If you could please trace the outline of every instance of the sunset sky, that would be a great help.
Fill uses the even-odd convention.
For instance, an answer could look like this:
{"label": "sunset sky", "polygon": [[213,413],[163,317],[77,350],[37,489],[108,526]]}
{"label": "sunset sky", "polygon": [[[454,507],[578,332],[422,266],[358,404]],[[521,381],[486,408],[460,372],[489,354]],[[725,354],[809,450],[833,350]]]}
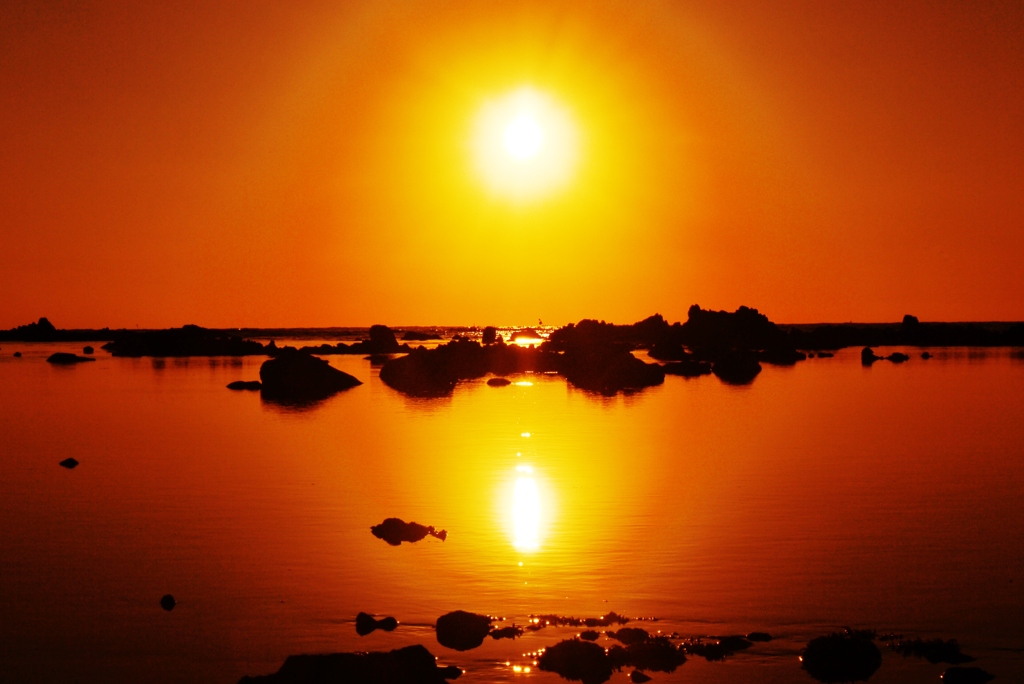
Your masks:
{"label": "sunset sky", "polygon": [[[588,317],[628,323],[655,312],[679,321],[692,303],[719,309],[753,305],[778,322],[894,321],[911,312],[923,320],[1024,320],[1024,3],[1018,2],[425,2],[8,2],[0,12],[0,328],[48,316],[58,327],[279,326],[563,323]],[[531,119],[514,119],[520,102],[540,113]]]}

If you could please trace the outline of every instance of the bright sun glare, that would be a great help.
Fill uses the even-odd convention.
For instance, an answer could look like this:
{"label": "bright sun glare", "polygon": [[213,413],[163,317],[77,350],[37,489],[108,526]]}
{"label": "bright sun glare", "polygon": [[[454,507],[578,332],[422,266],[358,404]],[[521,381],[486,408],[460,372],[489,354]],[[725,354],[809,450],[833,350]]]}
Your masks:
{"label": "bright sun glare", "polygon": [[564,187],[572,180],[578,161],[578,130],[568,110],[547,94],[529,87],[523,87],[485,102],[476,118],[471,145],[475,170],[489,191],[495,196],[516,202],[523,202],[541,199]]}

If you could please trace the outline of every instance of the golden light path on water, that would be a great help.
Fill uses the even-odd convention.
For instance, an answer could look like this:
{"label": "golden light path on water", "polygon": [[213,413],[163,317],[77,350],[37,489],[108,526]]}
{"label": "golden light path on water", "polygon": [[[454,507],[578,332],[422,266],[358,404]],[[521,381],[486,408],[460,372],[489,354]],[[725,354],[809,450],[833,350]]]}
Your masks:
{"label": "golden light path on water", "polygon": [[514,545],[519,551],[536,551],[539,546],[540,522],[541,510],[539,489],[533,475],[533,467],[526,465],[519,465],[515,470],[521,475],[516,479],[514,487],[512,515],[513,519]]}

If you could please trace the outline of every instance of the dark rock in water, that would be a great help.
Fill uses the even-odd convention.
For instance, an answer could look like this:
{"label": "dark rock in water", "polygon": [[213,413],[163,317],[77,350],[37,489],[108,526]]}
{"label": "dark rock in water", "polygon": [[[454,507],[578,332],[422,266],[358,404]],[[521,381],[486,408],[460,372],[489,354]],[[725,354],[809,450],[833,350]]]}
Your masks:
{"label": "dark rock in water", "polygon": [[547,648],[538,660],[538,667],[544,671],[554,672],[566,679],[580,681],[584,684],[601,684],[611,678],[613,670],[612,662],[602,647],[596,644],[575,639],[566,640]]}
{"label": "dark rock in water", "polygon": [[816,355],[812,352],[807,353],[807,355],[808,358],[814,358],[815,356]]}
{"label": "dark rock in water", "polygon": [[174,609],[176,605],[176,601],[172,595],[168,594],[162,597],[160,601],[161,607],[166,611],[170,611]]}
{"label": "dark rock in water", "polygon": [[293,350],[283,350],[278,356],[263,363],[260,369],[261,390],[264,397],[295,400],[324,398],[333,394],[362,384],[358,379],[333,367],[325,360]]}
{"label": "dark rock in water", "polygon": [[486,326],[483,331],[481,340],[484,345],[493,344],[497,341],[498,337],[496,328],[493,326]]}
{"label": "dark rock in water", "polygon": [[752,647],[752,642],[744,637],[737,635],[732,635],[718,638],[719,645],[727,651],[733,652],[746,649]]}
{"label": "dark rock in water", "polygon": [[759,354],[759,360],[763,362],[775,365],[794,365],[798,362],[806,359],[807,355],[794,349],[787,347],[777,347],[764,350]]}
{"label": "dark rock in water", "polygon": [[638,669],[659,672],[673,672],[687,660],[684,650],[676,647],[667,637],[652,637],[646,640],[631,644],[625,647],[613,646],[607,654],[614,668],[618,669],[630,666]]}
{"label": "dark rock in water", "polygon": [[260,390],[263,384],[259,381],[234,381],[225,386],[229,389],[234,390]]}
{"label": "dark rock in water", "polygon": [[495,377],[487,380],[487,384],[492,387],[502,387],[507,386],[512,384],[512,382],[505,378]]}
{"label": "dark rock in water", "polygon": [[510,340],[514,342],[520,339],[529,340],[543,340],[544,338],[538,332],[531,328],[526,328],[516,332],[511,335]]}
{"label": "dark rock in water", "polygon": [[69,365],[84,362],[95,362],[94,358],[80,356],[70,353],[57,352],[51,355],[47,358],[47,363],[62,365]]}
{"label": "dark rock in water", "polygon": [[882,359],[878,356],[877,356],[873,350],[869,347],[865,347],[861,353],[861,361],[863,365],[870,365],[875,362]]}
{"label": "dark rock in water", "polygon": [[439,340],[443,338],[435,333],[428,333],[416,331],[406,331],[402,337],[402,341],[420,341]]}
{"label": "dark rock in water", "polygon": [[186,325],[179,328],[149,331],[118,331],[113,341],[102,347],[107,350],[114,356],[129,357],[240,356],[267,354],[269,350],[260,343],[220,331],[212,330],[193,325]]}
{"label": "dark rock in water", "polygon": [[665,375],[663,367],[658,364],[648,364],[635,357],[626,349],[610,347],[582,347],[568,350],[558,359],[558,370],[570,383],[582,389],[609,396],[621,391],[635,391],[663,383]]}
{"label": "dark rock in water", "polygon": [[830,352],[819,351],[817,355],[819,359],[820,358],[830,358],[834,357],[834,353]]}
{"label": "dark rock in water", "polygon": [[93,347],[89,346],[85,346],[83,349],[83,353],[89,355],[93,354],[95,352],[94,351]]}
{"label": "dark rock in water", "polygon": [[435,626],[436,636],[439,643],[445,647],[460,651],[469,650],[480,646],[491,631],[491,624],[492,620],[489,616],[476,614],[460,610],[448,613],[438,618]]}
{"label": "dark rock in water", "polygon": [[650,636],[646,630],[639,628],[626,627],[615,631],[608,631],[607,636],[617,640],[626,645],[629,645],[646,641]]}
{"label": "dark rock in water", "polygon": [[926,351],[921,354],[921,358],[925,360],[932,358],[933,355],[929,352]]}
{"label": "dark rock in water", "polygon": [[495,640],[508,638],[513,639],[520,637],[523,633],[523,629],[513,624],[512,626],[501,628],[496,628],[490,631],[489,635]]}
{"label": "dark rock in water", "polygon": [[598,618],[580,618],[568,616],[561,616],[553,614],[546,614],[532,615],[529,617],[537,619],[539,625],[543,627],[548,625],[561,626],[568,626],[605,627],[618,624],[627,624],[629,619],[614,612],[614,610]]}
{"label": "dark rock in water", "polygon": [[652,678],[643,673],[638,670],[634,670],[630,675],[630,680],[635,684],[642,684],[651,681]]}
{"label": "dark rock in water", "polygon": [[736,651],[747,649],[752,646],[752,641],[738,635],[720,637],[711,637],[714,641],[699,639],[688,641],[680,647],[687,653],[704,658],[709,661],[723,661],[726,657],[734,655]]}
{"label": "dark rock in water", "polygon": [[903,353],[895,352],[884,358],[894,363],[901,363],[907,361],[910,357]]}
{"label": "dark rock in water", "polygon": [[903,327],[910,327],[918,325],[919,321],[917,317],[909,314],[908,314],[903,317],[902,322]]}
{"label": "dark rock in water", "polygon": [[880,651],[867,634],[858,632],[847,631],[846,633],[836,633],[812,639],[802,653],[802,667],[810,676],[819,681],[829,683],[866,681],[878,670],[882,661]]}
{"label": "dark rock in water", "polygon": [[370,327],[369,332],[369,340],[370,344],[373,348],[371,353],[394,353],[400,351],[401,348],[397,341],[393,332],[386,326],[377,324]]}
{"label": "dark rock in water", "polygon": [[906,657],[913,656],[927,659],[931,664],[944,663],[955,665],[972,662],[976,659],[961,652],[959,644],[954,638],[947,641],[936,639],[926,641],[919,639],[901,640],[891,645],[892,649]]}
{"label": "dark rock in water", "polygon": [[664,364],[662,367],[666,375],[673,375],[685,377],[696,377],[712,373],[712,364],[704,361],[697,361],[689,358],[682,361]]}
{"label": "dark rock in water", "polygon": [[378,620],[365,612],[361,612],[357,615],[355,623],[357,633],[361,636],[365,636],[373,632],[378,629],[389,632],[394,631],[398,625],[398,621],[393,617],[388,617]]}
{"label": "dark rock in water", "polygon": [[586,630],[579,634],[579,638],[588,641],[594,641],[598,639],[600,635],[597,631],[591,630]]}
{"label": "dark rock in water", "polygon": [[728,384],[742,385],[751,383],[761,371],[762,369],[755,356],[750,353],[732,351],[721,354],[712,364],[712,372],[720,379]]}
{"label": "dark rock in water", "polygon": [[996,678],[995,676],[978,667],[971,667],[967,668],[954,666],[947,669],[941,676],[942,684],[983,684]]}
{"label": "dark rock in water", "polygon": [[18,358],[22,357],[22,353],[20,351],[17,351],[12,355],[16,358]]}
{"label": "dark rock in water", "polygon": [[78,466],[79,462],[75,459],[71,457],[59,462],[59,465],[67,469],[72,469]]}
{"label": "dark rock in water", "polygon": [[771,635],[765,632],[752,632],[746,635],[746,639],[751,642],[770,642],[772,639]]}
{"label": "dark rock in water", "polygon": [[438,667],[435,657],[422,645],[415,645],[387,652],[345,653],[289,656],[276,674],[242,678],[238,684],[324,684],[328,682],[351,684],[443,684],[447,680],[456,679],[463,673],[455,666]]}
{"label": "dark rock in water", "polygon": [[447,536],[446,530],[436,531],[434,527],[421,525],[415,522],[407,523],[397,518],[388,518],[381,523],[370,528],[373,535],[385,541],[392,546],[399,546],[402,542],[415,543],[429,535],[444,541]]}

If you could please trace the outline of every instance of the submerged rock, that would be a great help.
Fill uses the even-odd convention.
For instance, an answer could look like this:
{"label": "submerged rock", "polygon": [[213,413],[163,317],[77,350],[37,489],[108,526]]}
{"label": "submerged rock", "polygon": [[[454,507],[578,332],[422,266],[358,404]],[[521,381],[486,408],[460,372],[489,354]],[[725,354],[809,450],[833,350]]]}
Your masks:
{"label": "submerged rock", "polygon": [[357,633],[361,636],[365,636],[379,629],[389,632],[394,631],[398,625],[398,621],[393,617],[386,617],[379,620],[364,612],[360,612],[356,618],[355,624]]}
{"label": "submerged rock", "polygon": [[941,676],[942,684],[984,684],[994,679],[995,676],[978,667],[971,667],[967,668],[955,666],[947,669]]}
{"label": "submerged rock", "polygon": [[176,601],[172,595],[168,594],[162,597],[160,601],[161,607],[166,611],[172,611],[176,605]]}
{"label": "submerged rock", "polygon": [[638,669],[659,672],[673,672],[687,660],[684,650],[675,646],[667,637],[660,636],[651,638],[628,645],[624,648],[616,646],[609,649],[608,656],[616,670],[625,667],[634,667]]}
{"label": "submerged rock", "polygon": [[443,338],[440,335],[435,333],[428,333],[416,331],[406,331],[402,337],[402,341],[420,341],[439,340]]}
{"label": "submerged rock", "polygon": [[506,378],[496,377],[487,380],[487,385],[493,387],[502,387],[507,386],[512,384],[512,382]]}
{"label": "submerged rock", "polygon": [[79,461],[72,457],[69,457],[58,464],[67,469],[73,469],[79,465]]}
{"label": "submerged rock", "polygon": [[385,541],[392,546],[398,546],[403,542],[414,543],[420,541],[429,535],[444,541],[447,537],[447,530],[436,531],[433,526],[426,526],[413,522],[407,523],[399,518],[388,518],[381,523],[370,528],[373,535]]}
{"label": "submerged rock", "polygon": [[293,350],[282,350],[280,355],[263,363],[260,369],[261,390],[265,397],[298,400],[324,398],[333,394],[363,384],[358,379],[333,367],[325,360]]}
{"label": "submerged rock", "polygon": [[601,684],[609,679],[613,672],[612,662],[602,647],[596,644],[575,639],[566,640],[547,648],[538,660],[538,666],[541,670],[554,672],[566,679],[580,681],[584,684]]}
{"label": "submerged rock", "polygon": [[489,634],[491,638],[496,640],[508,638],[513,639],[520,637],[523,633],[524,629],[514,625],[502,628],[495,628],[491,630]]}
{"label": "submerged rock", "polygon": [[445,614],[437,619],[435,627],[437,641],[445,647],[460,651],[468,650],[479,647],[491,631],[492,617],[459,610]]}
{"label": "submerged rock", "polygon": [[47,358],[47,363],[62,365],[67,365],[85,362],[95,362],[94,358],[79,356],[72,353],[59,352],[51,355]]}
{"label": "submerged rock", "polygon": [[231,390],[260,390],[263,384],[259,381],[235,381],[228,384],[226,387]]}
{"label": "submerged rock", "polygon": [[819,681],[829,683],[866,681],[878,670],[882,662],[881,653],[867,633],[848,630],[844,633],[835,633],[813,639],[808,644],[801,657],[802,667],[810,676]]}
{"label": "submerged rock", "polygon": [[892,649],[906,657],[913,656],[926,659],[932,664],[943,663],[954,665],[973,662],[975,658],[961,652],[959,644],[954,638],[949,640],[935,639],[926,641],[919,639],[901,640],[890,645]]}
{"label": "submerged rock", "polygon": [[342,653],[318,655],[301,655],[289,656],[276,674],[253,677],[243,677],[238,684],[321,684],[329,682],[343,682],[347,684],[443,684],[447,680],[456,679],[463,673],[455,666],[439,667],[434,656],[421,644],[385,652],[355,653]]}

